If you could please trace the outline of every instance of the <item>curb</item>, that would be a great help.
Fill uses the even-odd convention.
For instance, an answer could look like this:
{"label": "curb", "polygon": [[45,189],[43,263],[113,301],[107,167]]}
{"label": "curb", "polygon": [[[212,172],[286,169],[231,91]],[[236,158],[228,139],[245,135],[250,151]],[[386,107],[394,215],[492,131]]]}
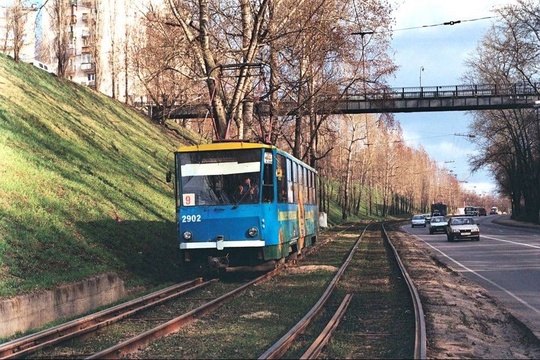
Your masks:
{"label": "curb", "polygon": [[510,215],[503,215],[491,220],[491,222],[496,224],[505,226],[521,228],[536,229],[540,230],[540,225],[526,222],[523,222],[515,220],[510,219]]}

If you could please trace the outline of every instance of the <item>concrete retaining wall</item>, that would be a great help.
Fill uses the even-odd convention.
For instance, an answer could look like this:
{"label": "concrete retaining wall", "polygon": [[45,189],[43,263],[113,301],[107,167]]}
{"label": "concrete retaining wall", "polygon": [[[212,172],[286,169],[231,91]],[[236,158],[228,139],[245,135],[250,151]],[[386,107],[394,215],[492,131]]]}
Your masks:
{"label": "concrete retaining wall", "polygon": [[54,290],[24,295],[0,300],[0,337],[8,337],[16,333],[39,327],[59,318],[75,316],[101,306],[117,301],[125,296],[124,282],[115,274],[102,274],[80,282],[59,287]]}

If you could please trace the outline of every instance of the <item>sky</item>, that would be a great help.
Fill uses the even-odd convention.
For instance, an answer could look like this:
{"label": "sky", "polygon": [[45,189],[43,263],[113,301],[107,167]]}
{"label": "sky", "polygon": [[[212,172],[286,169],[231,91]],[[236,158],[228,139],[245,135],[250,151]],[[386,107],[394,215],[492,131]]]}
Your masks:
{"label": "sky", "polygon": [[[504,4],[516,3],[516,0],[392,0],[397,4],[393,14],[395,23],[391,46],[395,52],[394,59],[399,68],[394,78],[389,79],[389,85],[394,88],[405,87],[458,85],[463,83],[460,79],[466,71],[464,63],[474,52],[479,42],[496,19],[493,9]],[[422,146],[432,158],[438,162],[440,166],[452,171],[468,190],[486,194],[495,190],[495,182],[493,176],[487,169],[472,173],[468,161],[469,155],[479,152],[466,136],[454,135],[470,133],[469,125],[472,121],[473,115],[465,112],[451,111],[447,112],[395,113],[395,118],[400,122],[405,140],[411,146],[417,147]],[[461,20],[461,23],[453,25],[440,25],[446,22]],[[0,0],[1,5],[11,0]]]}
{"label": "sky", "polygon": [[[399,68],[394,78],[389,81],[390,87],[414,87],[427,86],[463,85],[462,77],[466,71],[465,60],[475,53],[478,44],[496,19],[493,9],[504,4],[515,4],[516,0],[397,0],[397,7],[393,13],[396,22],[391,46],[395,52],[394,59]],[[438,162],[440,166],[452,171],[463,184],[466,189],[481,194],[491,194],[495,189],[495,179],[488,169],[472,173],[468,161],[469,156],[479,151],[466,135],[470,133],[469,126],[473,119],[473,115],[465,112],[449,111],[442,112],[394,113],[395,118],[400,122],[406,142],[411,146],[424,148],[431,158]],[[440,25],[448,21],[462,21],[453,25]]]}

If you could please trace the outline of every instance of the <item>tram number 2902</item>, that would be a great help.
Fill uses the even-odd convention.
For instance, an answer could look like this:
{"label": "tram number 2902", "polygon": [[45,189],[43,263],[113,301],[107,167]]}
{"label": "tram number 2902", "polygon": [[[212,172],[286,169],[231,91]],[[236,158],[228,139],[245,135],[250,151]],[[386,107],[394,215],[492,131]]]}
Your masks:
{"label": "tram number 2902", "polygon": [[181,222],[184,223],[197,222],[201,222],[201,215],[183,215],[181,218]]}

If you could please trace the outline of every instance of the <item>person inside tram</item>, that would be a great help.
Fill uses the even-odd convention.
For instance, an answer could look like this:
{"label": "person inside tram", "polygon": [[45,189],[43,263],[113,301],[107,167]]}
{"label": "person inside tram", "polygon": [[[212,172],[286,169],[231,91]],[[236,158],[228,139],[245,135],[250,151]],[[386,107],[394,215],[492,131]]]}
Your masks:
{"label": "person inside tram", "polygon": [[238,189],[237,197],[238,201],[253,202],[257,202],[258,191],[258,187],[256,183],[252,183],[250,176],[246,176],[243,181],[239,184]]}
{"label": "person inside tram", "polygon": [[287,201],[287,192],[285,186],[283,186],[280,191],[279,196],[279,202],[284,203],[288,202]]}
{"label": "person inside tram", "polygon": [[239,185],[239,195],[241,196],[250,191],[251,189],[251,180],[249,176],[248,176],[244,178],[244,179]]}

